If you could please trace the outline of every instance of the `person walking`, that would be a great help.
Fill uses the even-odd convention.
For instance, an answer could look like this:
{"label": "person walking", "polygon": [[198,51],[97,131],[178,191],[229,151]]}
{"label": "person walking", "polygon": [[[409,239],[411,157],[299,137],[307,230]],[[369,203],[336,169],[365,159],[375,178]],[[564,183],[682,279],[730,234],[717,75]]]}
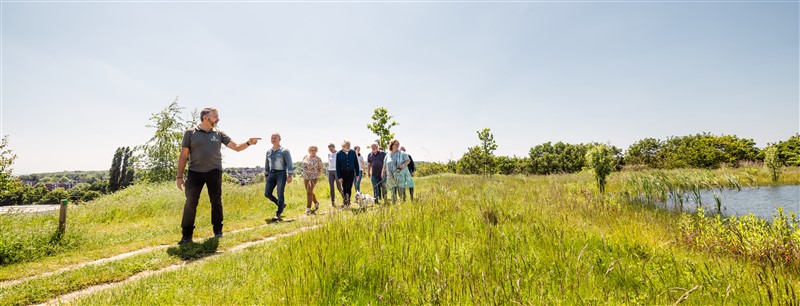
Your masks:
{"label": "person walking", "polygon": [[[328,178],[330,193],[331,203],[332,207],[336,208],[335,201],[335,191],[338,190],[341,192],[342,186],[336,175],[336,156],[337,152],[333,143],[331,143],[327,146],[330,152],[327,157],[328,159]],[[334,190],[334,182],[337,188]]]}
{"label": "person walking", "polygon": [[403,152],[407,154],[409,161],[408,168],[410,175],[408,178],[407,185],[408,190],[409,188],[410,200],[414,202],[414,181],[413,179],[416,169],[414,161],[411,155],[408,155],[405,148],[401,146],[400,150]]}
{"label": "person walking", "polygon": [[[179,189],[184,190],[186,199],[181,222],[182,232],[182,238],[178,244],[191,243],[195,226],[196,212],[203,186],[206,185],[211,207],[211,219],[215,238],[221,238],[223,225],[222,190],[222,159],[221,148],[223,144],[230,149],[239,152],[258,142],[262,138],[251,138],[245,143],[237,144],[224,132],[216,128],[220,120],[217,108],[207,107],[202,110],[200,114],[201,123],[197,126],[186,130],[183,137],[177,170],[176,184]],[[188,175],[184,181],[184,170],[188,161]]]}
{"label": "person walking", "polygon": [[360,192],[360,184],[363,177],[363,174],[365,166],[364,159],[360,152],[360,146],[356,146],[355,145],[354,150],[356,153],[358,161],[359,168],[358,169],[358,173],[356,177],[356,179],[354,183],[356,192]]}
{"label": "person walking", "polygon": [[410,161],[405,153],[399,150],[400,144],[397,139],[393,139],[390,143],[389,147],[390,151],[385,157],[382,175],[388,188],[392,191],[392,199],[393,203],[396,203],[398,192],[401,196],[403,201],[405,201],[405,189],[408,185],[408,180],[410,177],[410,173],[407,168]]}
{"label": "person walking", "polygon": [[359,167],[356,153],[350,149],[351,144],[349,140],[344,140],[342,146],[342,150],[339,151],[336,156],[336,176],[342,185],[343,208],[349,208],[351,193],[354,181],[358,179],[358,171]]}
{"label": "person walking", "polygon": [[373,186],[373,196],[377,205],[380,199],[384,198],[387,193],[383,178],[381,177],[384,165],[384,160],[386,156],[385,152],[381,150],[377,144],[373,143],[371,146],[372,152],[369,153],[367,159],[368,164],[367,169],[367,174],[370,178]]}
{"label": "person walking", "polygon": [[[293,164],[289,150],[284,148],[280,145],[281,137],[279,133],[273,133],[271,136],[271,142],[273,146],[266,154],[265,167],[265,173],[267,176],[265,190],[265,197],[277,205],[277,209],[275,215],[271,220],[273,222],[282,221],[281,216],[285,207],[285,185],[292,182],[293,170]],[[273,194],[276,187],[278,194],[276,198]]]}
{"label": "person walking", "polygon": [[[308,150],[308,155],[303,158],[302,165],[302,175],[307,197],[307,207],[306,214],[311,214],[316,212],[319,208],[319,203],[314,192],[314,189],[318,181],[318,179],[323,173],[323,164],[321,159],[316,154],[318,150],[316,146],[310,146]],[[311,208],[313,203],[314,205],[313,211]]]}

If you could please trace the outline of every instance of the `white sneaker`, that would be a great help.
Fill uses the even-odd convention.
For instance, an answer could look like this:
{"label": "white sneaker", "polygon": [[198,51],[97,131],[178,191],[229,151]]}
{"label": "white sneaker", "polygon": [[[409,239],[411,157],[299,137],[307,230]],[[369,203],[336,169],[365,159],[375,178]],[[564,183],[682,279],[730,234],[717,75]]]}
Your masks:
{"label": "white sneaker", "polygon": [[310,212],[312,212],[310,208],[307,208],[305,213],[308,215],[312,213]]}

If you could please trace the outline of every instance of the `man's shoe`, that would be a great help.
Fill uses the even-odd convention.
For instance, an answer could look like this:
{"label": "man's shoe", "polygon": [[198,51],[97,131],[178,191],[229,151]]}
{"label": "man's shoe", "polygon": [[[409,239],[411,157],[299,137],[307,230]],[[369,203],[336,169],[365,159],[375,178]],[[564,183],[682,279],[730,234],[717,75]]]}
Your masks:
{"label": "man's shoe", "polygon": [[181,239],[178,243],[178,245],[181,245],[191,243],[193,242],[191,238],[185,238]]}
{"label": "man's shoe", "polygon": [[222,238],[224,236],[222,232],[218,232],[220,233],[216,233],[214,236],[214,238]]}

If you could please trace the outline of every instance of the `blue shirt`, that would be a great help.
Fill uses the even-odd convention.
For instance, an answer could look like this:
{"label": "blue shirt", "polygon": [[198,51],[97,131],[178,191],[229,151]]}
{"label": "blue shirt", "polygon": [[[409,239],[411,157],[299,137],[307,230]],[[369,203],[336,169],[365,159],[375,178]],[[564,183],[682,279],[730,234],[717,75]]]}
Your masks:
{"label": "blue shirt", "polygon": [[272,149],[268,150],[266,154],[265,169],[265,173],[269,173],[271,170],[278,171],[288,171],[289,176],[293,174],[293,165],[291,157],[289,150],[282,147],[277,148],[279,149]]}

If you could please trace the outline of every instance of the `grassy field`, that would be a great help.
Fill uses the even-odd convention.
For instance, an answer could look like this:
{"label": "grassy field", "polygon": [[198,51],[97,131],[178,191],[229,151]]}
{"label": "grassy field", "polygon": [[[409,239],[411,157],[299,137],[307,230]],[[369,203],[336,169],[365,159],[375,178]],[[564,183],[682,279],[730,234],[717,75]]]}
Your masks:
{"label": "grassy field", "polygon": [[[225,186],[226,231],[241,230],[218,240],[195,239],[200,243],[190,248],[167,247],[178,239],[182,196],[172,185],[138,186],[70,210],[71,226],[59,241],[52,241],[55,224],[53,215],[0,216],[0,247],[7,262],[0,266],[0,281],[26,280],[0,286],[0,305],[34,304],[94,285],[122,280],[138,273],[182,265],[178,268],[75,299],[77,304],[418,304],[422,303],[471,304],[585,304],[744,304],[799,303],[800,276],[795,259],[780,262],[686,243],[685,215],[637,203],[628,203],[624,193],[626,172],[612,175],[607,195],[598,194],[590,173],[568,175],[524,177],[491,177],[444,175],[418,179],[418,201],[360,211],[342,211],[310,218],[300,217],[305,202],[301,186],[293,183],[287,190],[290,211],[299,221],[265,226],[263,220],[275,210],[263,198],[262,186]],[[761,183],[765,174],[747,169],[727,169],[704,173],[716,177],[731,175]],[[118,260],[60,270],[77,264],[155,245],[161,247]],[[316,225],[320,227],[233,252],[237,245]],[[198,215],[198,235],[211,236],[208,202],[203,198]],[[784,175],[783,184],[800,184],[799,169],[791,169]],[[327,186],[320,184],[317,191],[321,199],[327,198]]]}

